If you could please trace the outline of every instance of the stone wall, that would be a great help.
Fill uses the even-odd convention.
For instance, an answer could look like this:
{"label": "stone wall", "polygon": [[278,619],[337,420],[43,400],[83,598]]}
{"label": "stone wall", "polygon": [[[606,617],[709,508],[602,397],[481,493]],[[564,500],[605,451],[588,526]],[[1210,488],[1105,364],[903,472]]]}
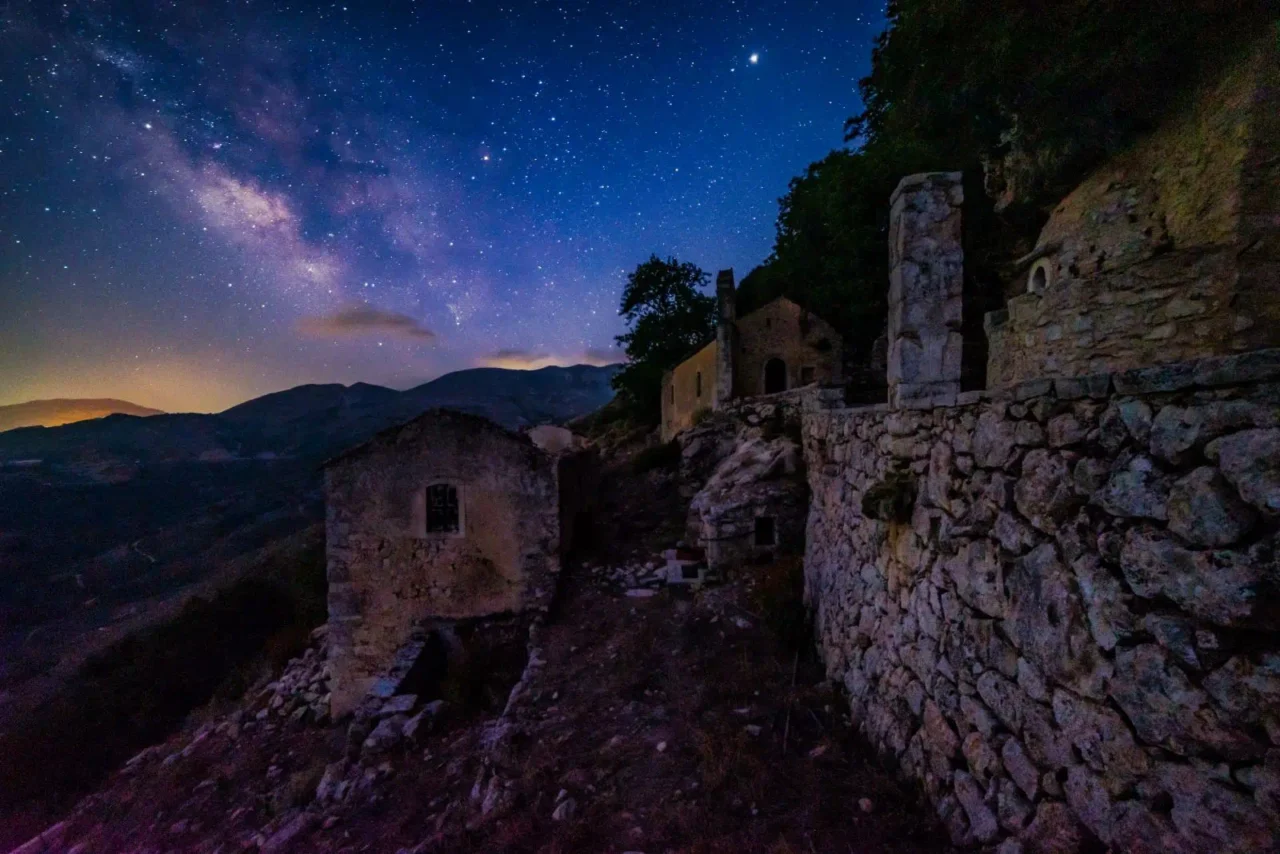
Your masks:
{"label": "stone wall", "polygon": [[1161,128],[1093,173],[1056,208],[1039,237],[1023,281],[1005,310],[987,315],[989,346],[987,381],[989,388],[1043,376],[1074,376],[1280,346],[1280,170],[1275,155],[1280,142],[1280,61],[1273,35],[1236,61]]}
{"label": "stone wall", "polygon": [[846,687],[856,722],[867,738],[926,789],[957,843],[977,843],[1036,854],[1102,850],[1098,841],[1122,852],[1256,852],[1280,850],[1280,533],[1280,350],[1119,373],[1030,382],[994,392],[964,393],[955,406],[913,410],[808,408],[804,416],[804,448],[812,497],[807,531],[806,596],[815,613],[818,645],[829,675]]}
{"label": "stone wall", "polygon": [[[335,718],[353,709],[418,623],[429,618],[462,619],[517,612],[550,604],[561,559],[559,457],[540,450],[528,439],[481,418],[442,410],[421,417],[329,463],[325,470],[327,571],[329,584],[329,645],[333,682],[332,705]],[[457,487],[463,528],[458,534],[425,533],[420,516],[427,485],[443,481]]]}

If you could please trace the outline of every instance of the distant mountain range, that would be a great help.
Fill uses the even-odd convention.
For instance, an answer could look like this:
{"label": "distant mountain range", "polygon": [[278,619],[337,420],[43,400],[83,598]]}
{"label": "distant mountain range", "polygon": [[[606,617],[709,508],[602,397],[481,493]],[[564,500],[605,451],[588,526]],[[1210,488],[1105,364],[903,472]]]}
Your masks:
{"label": "distant mountain range", "polygon": [[[253,399],[216,414],[163,414],[119,401],[64,401],[63,412],[90,412],[89,404],[116,404],[119,409],[96,413],[107,416],[56,427],[23,427],[0,432],[0,462],[37,458],[47,463],[133,464],[244,459],[323,457],[367,438],[375,432],[413,418],[429,408],[450,408],[481,415],[512,428],[564,421],[597,409],[614,397],[611,381],[619,366],[577,365],[526,371],[486,367],[456,372],[403,392],[366,383],[305,385]],[[0,408],[0,413],[44,402]]]}
{"label": "distant mountain range", "polygon": [[31,401],[10,405],[0,406],[0,431],[31,426],[52,427],[87,420],[100,418],[113,414],[124,414],[136,416],[161,415],[161,411],[114,399],[52,399]]}

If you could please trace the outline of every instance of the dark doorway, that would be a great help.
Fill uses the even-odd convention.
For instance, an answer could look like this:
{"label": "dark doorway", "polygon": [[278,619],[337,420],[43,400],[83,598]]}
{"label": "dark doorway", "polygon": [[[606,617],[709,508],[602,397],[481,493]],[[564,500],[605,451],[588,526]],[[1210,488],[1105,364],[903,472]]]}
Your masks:
{"label": "dark doorway", "polygon": [[770,394],[787,391],[787,369],[784,361],[774,357],[766,363],[764,377],[764,394]]}
{"label": "dark doorway", "polygon": [[755,519],[754,541],[756,546],[761,547],[770,547],[776,545],[775,520],[771,517],[759,517]]}

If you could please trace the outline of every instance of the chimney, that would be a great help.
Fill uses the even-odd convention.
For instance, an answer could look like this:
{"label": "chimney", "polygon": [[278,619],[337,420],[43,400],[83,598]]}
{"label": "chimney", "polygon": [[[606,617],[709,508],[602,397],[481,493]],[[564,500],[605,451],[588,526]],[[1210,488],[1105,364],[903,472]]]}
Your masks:
{"label": "chimney", "polygon": [[716,282],[717,312],[717,363],[716,384],[713,399],[713,408],[718,409],[730,401],[733,396],[734,380],[734,360],[737,344],[735,293],[734,273],[732,269],[718,271]]}

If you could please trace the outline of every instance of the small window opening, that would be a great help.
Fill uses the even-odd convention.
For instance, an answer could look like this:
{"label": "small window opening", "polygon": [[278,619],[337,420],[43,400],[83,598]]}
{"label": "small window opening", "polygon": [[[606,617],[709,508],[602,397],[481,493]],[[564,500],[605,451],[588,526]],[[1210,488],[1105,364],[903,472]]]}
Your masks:
{"label": "small window opening", "polygon": [[1029,293],[1038,294],[1042,294],[1046,292],[1050,286],[1051,270],[1049,266],[1050,262],[1048,259],[1043,259],[1034,266],[1029,275],[1027,288]]}
{"label": "small window opening", "polygon": [[759,517],[755,519],[754,541],[756,546],[774,546],[776,542],[775,521],[773,517]]}
{"label": "small window opening", "polygon": [[696,397],[700,399],[702,396],[702,375],[700,371],[696,373]]}
{"label": "small window opening", "polygon": [[669,388],[669,400],[670,404],[674,405],[675,401],[675,393],[674,382]]}
{"label": "small window opening", "polygon": [[457,487],[447,484],[436,484],[428,487],[426,491],[426,533],[457,533],[460,529],[460,517]]}
{"label": "small window opening", "polygon": [[771,328],[772,320],[771,318],[766,318],[765,321],[765,325],[766,329],[767,329]]}
{"label": "small window opening", "polygon": [[809,385],[815,382],[816,376],[816,371],[814,367],[810,366],[805,366],[801,368],[801,385]]}

